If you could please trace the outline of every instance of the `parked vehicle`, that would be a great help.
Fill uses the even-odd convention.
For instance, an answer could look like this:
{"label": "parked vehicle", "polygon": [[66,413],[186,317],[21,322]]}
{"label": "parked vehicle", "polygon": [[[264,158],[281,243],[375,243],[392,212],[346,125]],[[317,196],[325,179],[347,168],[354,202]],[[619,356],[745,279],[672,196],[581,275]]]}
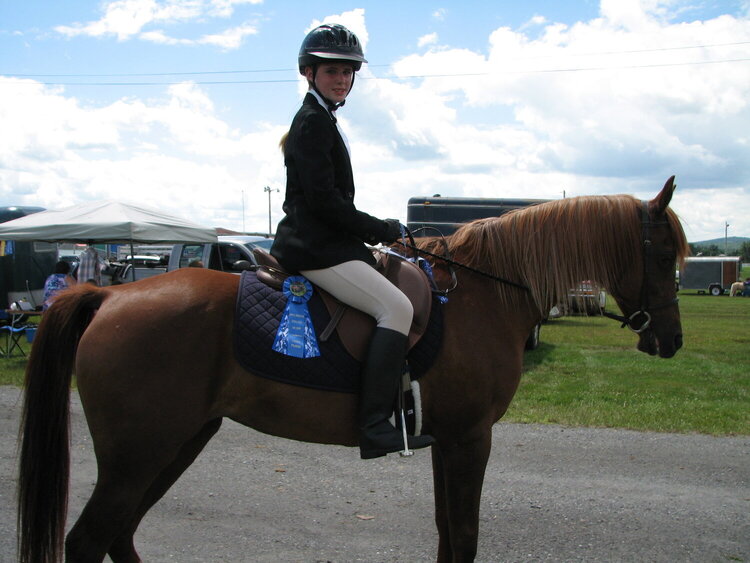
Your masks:
{"label": "parked vehicle", "polygon": [[730,289],[732,284],[741,278],[741,257],[735,257],[720,256],[718,257],[690,257],[686,258],[684,269],[677,274],[678,284],[678,289],[698,290],[698,293],[709,293],[714,296],[720,296]]}
{"label": "parked vehicle", "polygon": [[259,236],[238,236],[218,236],[218,243],[189,243],[175,244],[172,249],[167,270],[171,271],[180,268],[198,265],[211,269],[230,272],[241,272],[258,264],[253,254],[253,249],[260,248],[267,251],[272,243],[272,239]]}
{"label": "parked vehicle", "polygon": [[591,316],[601,315],[605,309],[606,301],[606,292],[598,286],[595,282],[588,280],[583,282],[576,288],[571,290],[568,295],[567,309],[564,314],[581,314]]}
{"label": "parked vehicle", "polygon": [[[512,210],[526,207],[548,201],[540,199],[508,199],[449,197],[435,196],[431,197],[413,197],[409,199],[407,206],[407,226],[415,236],[434,236],[441,235],[446,236],[454,233],[462,224],[478,219],[489,217],[496,217]],[[526,342],[526,349],[530,350],[538,348],[541,328],[541,322],[533,328]]]}

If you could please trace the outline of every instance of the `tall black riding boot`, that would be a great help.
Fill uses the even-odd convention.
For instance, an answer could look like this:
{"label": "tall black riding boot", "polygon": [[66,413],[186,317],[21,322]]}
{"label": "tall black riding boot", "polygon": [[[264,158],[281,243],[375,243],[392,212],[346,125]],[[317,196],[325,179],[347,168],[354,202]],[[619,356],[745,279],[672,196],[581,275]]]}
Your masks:
{"label": "tall black riding boot", "polygon": [[[404,448],[403,433],[397,430],[388,420],[392,413],[398,387],[398,383],[403,371],[407,341],[407,337],[396,331],[384,328],[376,328],[368,352],[362,374],[362,384],[358,417],[360,450],[362,459],[369,459],[383,456],[389,453],[400,451]],[[429,446],[435,441],[430,435],[409,436],[407,441],[410,449],[417,449]]]}

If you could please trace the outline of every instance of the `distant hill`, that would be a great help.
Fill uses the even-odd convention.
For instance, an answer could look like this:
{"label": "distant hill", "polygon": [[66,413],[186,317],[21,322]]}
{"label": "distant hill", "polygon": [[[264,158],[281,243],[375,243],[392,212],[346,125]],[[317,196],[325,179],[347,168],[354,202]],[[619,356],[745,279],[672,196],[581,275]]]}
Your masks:
{"label": "distant hill", "polygon": [[[726,240],[727,254],[736,254],[743,242],[750,242],[750,237],[738,237],[728,237]],[[722,237],[709,240],[693,242],[689,243],[698,246],[707,247],[711,245],[717,245],[722,252],[725,246],[725,239]]]}

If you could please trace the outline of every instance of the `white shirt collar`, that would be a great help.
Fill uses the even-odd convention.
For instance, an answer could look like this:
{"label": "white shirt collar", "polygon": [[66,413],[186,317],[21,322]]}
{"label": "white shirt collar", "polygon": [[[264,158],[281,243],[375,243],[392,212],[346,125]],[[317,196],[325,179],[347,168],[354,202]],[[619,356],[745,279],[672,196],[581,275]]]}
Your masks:
{"label": "white shirt collar", "polygon": [[[310,89],[308,92],[312,94],[316,99],[321,106],[327,111],[331,113],[335,118],[336,116],[335,111],[331,111],[328,107],[328,105],[322,98],[315,89]],[[335,124],[340,135],[351,158],[351,151],[348,139],[340,125],[337,117]]]}

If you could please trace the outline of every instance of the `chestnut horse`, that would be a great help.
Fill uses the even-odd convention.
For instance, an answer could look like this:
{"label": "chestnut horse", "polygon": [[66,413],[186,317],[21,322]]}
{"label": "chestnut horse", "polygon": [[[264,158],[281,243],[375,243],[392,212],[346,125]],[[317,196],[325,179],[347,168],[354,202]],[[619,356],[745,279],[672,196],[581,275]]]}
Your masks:
{"label": "chestnut horse", "polygon": [[[56,562],[62,557],[68,489],[69,455],[69,396],[74,371],[98,462],[98,479],[91,497],[64,542],[68,562],[100,562],[108,554],[115,563],[140,562],[132,538],[142,518],[194,460],[227,417],[265,433],[302,441],[357,446],[356,395],[301,388],[261,378],[242,370],[232,355],[232,328],[238,276],[190,268],[115,287],[99,288],[83,285],[61,295],[45,315],[36,335],[26,374],[18,498],[19,554],[21,563]],[[480,496],[494,425],[505,413],[521,378],[525,339],[543,314],[582,280],[594,280],[610,291],[633,329],[639,331],[639,350],[666,358],[673,356],[683,343],[675,290],[674,267],[687,254],[687,243],[678,219],[668,207],[674,189],[673,177],[650,203],[628,196],[593,196],[554,201],[463,226],[447,241],[454,260],[472,268],[457,271],[458,284],[444,308],[444,335],[439,357],[421,380],[424,431],[437,439],[431,451],[434,477],[435,518],[439,535],[438,562],[473,562],[477,548]],[[525,288],[499,283],[493,276],[511,280]],[[446,274],[445,265],[436,262],[437,275]]]}

